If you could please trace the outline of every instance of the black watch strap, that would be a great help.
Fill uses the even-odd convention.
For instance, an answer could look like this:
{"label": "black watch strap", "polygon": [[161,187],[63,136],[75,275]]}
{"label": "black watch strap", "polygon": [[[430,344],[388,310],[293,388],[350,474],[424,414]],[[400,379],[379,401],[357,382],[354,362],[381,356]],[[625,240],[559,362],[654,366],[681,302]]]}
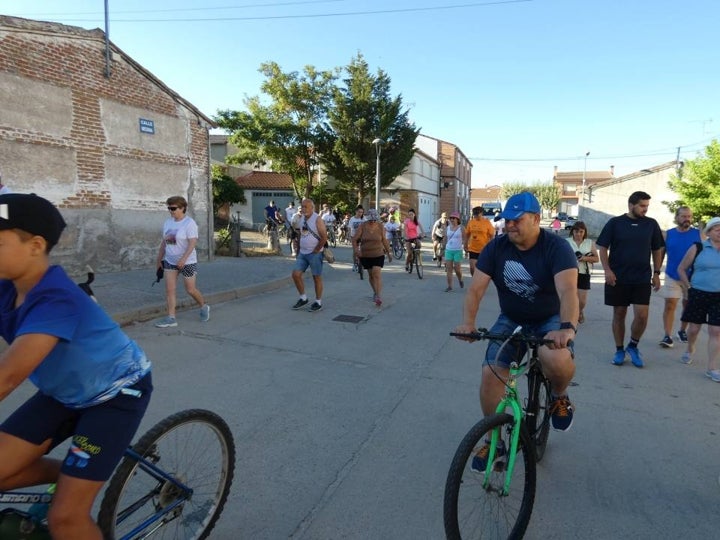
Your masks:
{"label": "black watch strap", "polygon": [[576,328],[572,323],[568,322],[563,322],[560,324],[560,328],[561,330],[566,329],[571,329],[576,333],[577,333],[577,329]]}

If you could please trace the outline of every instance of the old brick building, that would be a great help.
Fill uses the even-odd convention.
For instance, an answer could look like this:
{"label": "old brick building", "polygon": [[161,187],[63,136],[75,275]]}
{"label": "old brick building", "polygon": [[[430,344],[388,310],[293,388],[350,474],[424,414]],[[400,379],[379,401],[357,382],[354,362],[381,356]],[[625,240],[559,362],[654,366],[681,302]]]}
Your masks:
{"label": "old brick building", "polygon": [[15,192],[36,192],[58,205],[69,226],[53,253],[54,259],[76,273],[89,263],[98,271],[114,271],[153,265],[166,215],[165,200],[170,195],[182,195],[189,201],[189,213],[198,223],[201,232],[198,247],[200,259],[210,257],[212,242],[212,213],[209,160],[209,129],[214,123],[110,42],[107,56],[104,32],[65,25],[0,16],[0,165],[5,183]]}

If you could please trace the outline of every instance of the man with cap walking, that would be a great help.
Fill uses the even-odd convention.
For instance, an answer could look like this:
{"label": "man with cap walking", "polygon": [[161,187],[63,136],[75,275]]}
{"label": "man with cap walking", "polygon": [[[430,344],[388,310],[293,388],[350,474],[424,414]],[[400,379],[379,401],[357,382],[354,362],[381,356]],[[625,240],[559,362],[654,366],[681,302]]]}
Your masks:
{"label": "man with cap walking", "polygon": [[[506,221],[506,234],[491,240],[479,255],[474,275],[469,285],[464,304],[463,321],[454,331],[466,334],[475,330],[477,310],[492,280],[497,290],[501,312],[491,329],[491,333],[510,334],[520,325],[524,332],[540,336],[553,342],[549,345],[540,347],[539,356],[544,372],[551,384],[551,423],[556,430],[566,431],[572,426],[573,408],[566,391],[575,371],[571,341],[575,338],[579,310],[577,292],[577,265],[575,255],[566,240],[540,228],[540,204],[530,192],[524,192],[511,197],[500,215]],[[510,363],[519,361],[526,350],[521,344],[508,343],[498,356],[501,343],[492,341],[488,345],[483,363],[480,390],[481,407],[485,415],[492,414],[504,394]],[[472,469],[484,471],[487,463],[488,448],[485,444],[474,457]]]}

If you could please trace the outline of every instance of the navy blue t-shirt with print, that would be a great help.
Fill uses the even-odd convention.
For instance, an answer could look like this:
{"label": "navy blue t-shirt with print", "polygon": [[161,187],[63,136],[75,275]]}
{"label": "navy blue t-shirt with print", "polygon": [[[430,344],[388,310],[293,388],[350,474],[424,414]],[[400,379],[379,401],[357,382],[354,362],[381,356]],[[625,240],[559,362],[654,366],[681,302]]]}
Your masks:
{"label": "navy blue t-shirt with print", "polygon": [[541,230],[537,243],[529,250],[521,251],[504,235],[491,241],[480,254],[476,265],[477,269],[490,276],[497,289],[502,313],[518,324],[529,324],[541,322],[560,313],[560,302],[554,282],[555,275],[564,270],[577,269],[576,257],[568,242],[560,236]]}
{"label": "navy blue t-shirt with print", "polygon": [[596,245],[609,249],[609,265],[617,280],[617,284],[628,285],[634,285],[651,283],[652,273],[650,262],[651,252],[665,247],[660,226],[653,218],[645,217],[633,219],[624,214],[610,219],[603,228],[596,241]]}

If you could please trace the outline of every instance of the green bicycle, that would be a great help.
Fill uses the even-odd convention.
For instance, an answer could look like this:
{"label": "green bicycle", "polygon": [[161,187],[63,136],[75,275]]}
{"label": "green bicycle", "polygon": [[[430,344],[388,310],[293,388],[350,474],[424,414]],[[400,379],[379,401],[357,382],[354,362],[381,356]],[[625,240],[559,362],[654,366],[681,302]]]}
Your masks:
{"label": "green bicycle", "polygon": [[[523,327],[519,327],[511,334],[493,334],[483,328],[472,334],[450,334],[454,336],[502,342],[498,355],[510,341],[524,343],[529,347],[524,362],[511,364],[504,397],[497,407],[495,414],[488,416],[474,425],[461,442],[452,461],[446,482],[444,500],[444,525],[447,538],[452,540],[486,538],[522,538],[530,520],[536,490],[536,463],[542,459],[548,441],[550,422],[550,383],[542,373],[537,348],[552,341],[520,333]],[[489,440],[487,464],[484,471],[473,470],[473,460]],[[517,380],[523,374],[527,374],[528,392],[524,407],[517,386]]]}

